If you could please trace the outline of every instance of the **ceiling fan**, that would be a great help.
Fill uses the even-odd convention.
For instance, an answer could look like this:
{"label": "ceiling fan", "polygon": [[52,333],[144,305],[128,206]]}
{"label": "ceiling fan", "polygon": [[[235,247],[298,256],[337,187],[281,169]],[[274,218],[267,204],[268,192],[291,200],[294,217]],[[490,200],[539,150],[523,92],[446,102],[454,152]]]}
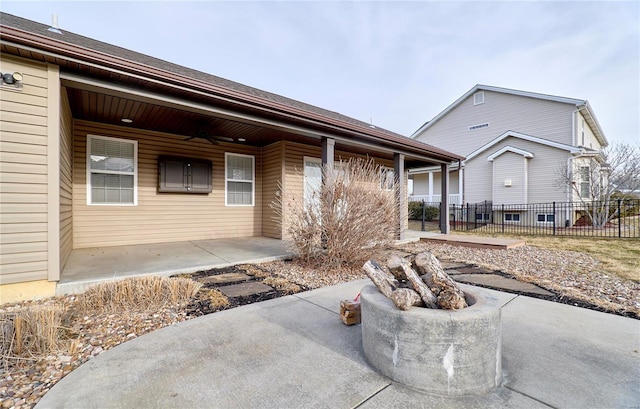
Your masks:
{"label": "ceiling fan", "polygon": [[193,139],[203,139],[209,142],[214,145],[219,144],[220,141],[229,142],[234,142],[234,138],[223,136],[217,136],[213,135],[208,124],[202,123],[195,135],[189,137],[183,140],[185,141],[189,141]]}

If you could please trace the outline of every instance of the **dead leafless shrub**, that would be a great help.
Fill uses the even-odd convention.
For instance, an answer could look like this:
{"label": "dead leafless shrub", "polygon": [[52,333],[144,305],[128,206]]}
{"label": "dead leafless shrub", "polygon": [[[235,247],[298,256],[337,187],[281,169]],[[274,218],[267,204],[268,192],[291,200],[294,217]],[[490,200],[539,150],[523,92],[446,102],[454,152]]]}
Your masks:
{"label": "dead leafless shrub", "polygon": [[111,313],[125,311],[148,311],[172,305],[181,305],[187,303],[197,292],[201,288],[202,284],[188,278],[174,278],[155,276],[146,276],[142,277],[136,277],[119,281],[101,283],[90,288],[78,297],[77,309],[82,313]]}
{"label": "dead leafless shrub", "polygon": [[230,305],[229,299],[218,289],[209,289],[205,291],[204,299],[208,300],[211,307],[226,307]]}
{"label": "dead leafless shrub", "polygon": [[32,306],[10,311],[0,312],[0,351],[3,367],[7,368],[10,361],[46,355],[59,350],[65,345],[65,331],[62,325],[63,316],[66,308],[58,304],[41,306]]}
{"label": "dead leafless shrub", "polygon": [[302,288],[298,285],[287,280],[283,278],[277,277],[267,277],[261,282],[272,287],[286,294],[294,294],[302,291]]}
{"label": "dead leafless shrub", "polygon": [[322,184],[319,179],[307,181],[303,192],[283,190],[279,199],[274,202],[273,207],[280,217],[293,245],[294,252],[304,262],[309,262],[328,268],[340,267],[346,265],[360,265],[371,257],[379,250],[391,244],[399,230],[398,211],[396,204],[396,196],[400,188],[398,181],[388,180],[388,173],[371,159],[352,159],[346,162],[340,162],[322,169]]}

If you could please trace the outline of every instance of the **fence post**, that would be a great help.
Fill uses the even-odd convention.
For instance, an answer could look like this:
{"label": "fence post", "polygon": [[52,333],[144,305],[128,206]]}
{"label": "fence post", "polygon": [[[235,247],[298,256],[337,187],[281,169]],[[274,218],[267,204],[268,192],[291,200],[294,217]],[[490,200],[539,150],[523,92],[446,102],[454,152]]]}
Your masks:
{"label": "fence post", "polygon": [[424,199],[422,201],[422,210],[421,227],[421,231],[425,231],[425,219],[426,205]]}
{"label": "fence post", "polygon": [[474,204],[474,217],[473,215],[474,221],[474,229],[477,229],[477,216],[476,218],[477,212],[477,204],[478,203]]}
{"label": "fence post", "polygon": [[554,200],[553,205],[553,235],[556,236],[556,203]]}
{"label": "fence post", "polygon": [[617,200],[618,224],[618,237],[621,238],[621,220],[622,216],[621,211],[621,200],[619,197]]}
{"label": "fence post", "polygon": [[502,223],[501,221],[502,228],[502,232],[504,235],[505,222],[504,205],[503,203],[501,206],[501,215]]}
{"label": "fence post", "polygon": [[451,230],[456,230],[456,206],[454,202],[451,206],[452,206],[453,210],[452,212],[453,216],[453,221],[452,219],[453,225],[453,229]]}

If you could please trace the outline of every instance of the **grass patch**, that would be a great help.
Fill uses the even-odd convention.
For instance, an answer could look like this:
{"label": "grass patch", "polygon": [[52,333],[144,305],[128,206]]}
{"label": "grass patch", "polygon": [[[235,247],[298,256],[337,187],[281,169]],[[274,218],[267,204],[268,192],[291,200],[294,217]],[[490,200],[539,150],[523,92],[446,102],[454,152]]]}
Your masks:
{"label": "grass patch", "polygon": [[81,314],[102,313],[115,313],[127,311],[150,311],[170,305],[187,303],[201,288],[202,284],[187,278],[174,278],[155,276],[143,276],[112,282],[101,283],[90,288],[78,297],[77,309]]}
{"label": "grass patch", "polygon": [[207,289],[202,291],[204,294],[202,298],[208,301],[211,307],[219,308],[226,307],[230,305],[229,299],[218,289]]}
{"label": "grass patch", "polygon": [[612,274],[621,278],[640,282],[640,241],[633,239],[622,239],[583,237],[551,236],[533,236],[498,234],[461,232],[456,231],[452,234],[465,234],[477,236],[498,237],[514,238],[526,241],[527,245],[552,250],[563,250],[579,252],[588,254],[600,261],[603,271],[608,274]]}
{"label": "grass patch", "polygon": [[265,284],[275,288],[280,291],[286,294],[294,294],[302,291],[302,288],[298,285],[287,280],[283,278],[277,277],[268,277],[261,281]]}
{"label": "grass patch", "polygon": [[59,304],[27,307],[13,311],[0,313],[0,354],[4,360],[25,358],[45,355],[58,350],[63,346],[65,332],[62,326],[62,321],[66,308]]}

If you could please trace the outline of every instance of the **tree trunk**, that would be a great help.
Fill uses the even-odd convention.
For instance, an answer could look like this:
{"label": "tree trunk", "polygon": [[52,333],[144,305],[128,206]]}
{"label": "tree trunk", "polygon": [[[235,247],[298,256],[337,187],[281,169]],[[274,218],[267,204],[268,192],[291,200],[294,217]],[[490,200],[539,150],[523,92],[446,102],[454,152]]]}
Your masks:
{"label": "tree trunk", "polygon": [[456,283],[445,273],[436,257],[427,251],[416,255],[414,260],[414,264],[419,273],[423,275],[423,280],[433,291],[437,298],[437,304],[444,309],[459,309],[467,307],[464,293]]}

